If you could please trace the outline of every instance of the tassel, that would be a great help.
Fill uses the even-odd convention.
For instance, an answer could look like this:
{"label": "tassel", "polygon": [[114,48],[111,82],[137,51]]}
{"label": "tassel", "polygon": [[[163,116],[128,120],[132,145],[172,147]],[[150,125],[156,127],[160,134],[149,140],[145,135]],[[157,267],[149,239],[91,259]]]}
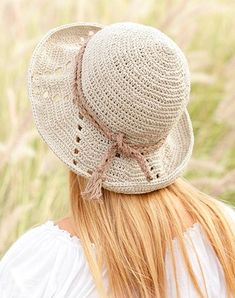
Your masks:
{"label": "tassel", "polygon": [[102,184],[105,179],[105,174],[116,152],[116,146],[115,144],[111,144],[106,153],[103,157],[99,165],[96,169],[92,174],[86,186],[85,190],[81,194],[84,199],[89,200],[94,200],[102,202],[103,196],[102,188]]}
{"label": "tassel", "polygon": [[81,194],[84,199],[89,200],[102,200],[103,195],[102,190],[102,181],[103,183],[102,175],[101,171],[98,170],[94,172],[93,173],[88,182],[85,189]]}

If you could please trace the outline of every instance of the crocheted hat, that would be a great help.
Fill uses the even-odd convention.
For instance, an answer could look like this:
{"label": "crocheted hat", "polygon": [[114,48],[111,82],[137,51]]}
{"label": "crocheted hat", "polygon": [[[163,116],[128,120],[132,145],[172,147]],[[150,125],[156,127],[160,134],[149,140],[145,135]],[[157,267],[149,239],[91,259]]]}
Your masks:
{"label": "crocheted hat", "polygon": [[82,194],[85,199],[100,199],[102,195],[102,187],[115,192],[131,194],[150,192],[167,186],[182,174],[192,154],[194,139],[192,126],[186,106],[189,100],[190,90],[190,78],[188,66],[185,56],[174,42],[158,29],[137,23],[123,22],[105,26],[93,23],[78,23],[65,25],[49,31],[41,40],[34,51],[29,68],[28,85],[34,120],[40,135],[50,148],[72,171],[89,179],[85,190]]}

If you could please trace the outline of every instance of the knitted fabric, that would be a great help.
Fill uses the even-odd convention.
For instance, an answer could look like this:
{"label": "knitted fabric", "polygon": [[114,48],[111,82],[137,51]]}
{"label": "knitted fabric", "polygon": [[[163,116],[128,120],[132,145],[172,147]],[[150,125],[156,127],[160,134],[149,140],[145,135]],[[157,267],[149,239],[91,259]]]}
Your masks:
{"label": "knitted fabric", "polygon": [[35,123],[41,137],[68,168],[78,174],[90,179],[86,190],[89,198],[98,198],[101,194],[101,186],[112,191],[124,193],[146,193],[166,186],[174,182],[182,173],[191,157],[194,141],[192,125],[187,109],[190,92],[190,81],[188,65],[184,55],[174,41],[155,28],[135,23],[125,22],[105,26],[91,23],[78,23],[65,25],[48,32],[38,44],[33,54],[29,68],[29,96]]}

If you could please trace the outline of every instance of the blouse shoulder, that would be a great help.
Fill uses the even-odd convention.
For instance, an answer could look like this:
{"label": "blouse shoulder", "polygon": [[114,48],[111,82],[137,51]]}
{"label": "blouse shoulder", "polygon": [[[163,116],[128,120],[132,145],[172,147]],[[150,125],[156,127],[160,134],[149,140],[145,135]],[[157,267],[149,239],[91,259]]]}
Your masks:
{"label": "blouse shoulder", "polygon": [[[92,292],[94,288],[88,265],[85,258],[79,238],[72,236],[66,231],[61,229],[50,220],[40,225],[35,226],[28,230],[15,241],[2,258],[0,262],[0,297],[4,298],[19,297],[17,298],[33,297],[37,298],[42,297],[86,297],[87,291]],[[80,296],[73,296],[68,294],[73,289],[75,293],[80,293]],[[95,294],[91,297],[96,297]]]}
{"label": "blouse shoulder", "polygon": [[[195,223],[192,227],[188,228],[184,235],[184,241],[191,265],[196,276],[197,281],[205,296],[211,298],[218,297],[223,298],[227,297],[226,290],[226,286],[223,269],[215,252],[206,235],[205,231],[199,223]],[[198,297],[198,295],[191,280],[189,273],[185,269],[185,265],[184,260],[178,241],[174,238],[173,243],[174,252],[176,257],[176,273],[174,270],[173,258],[167,249],[165,261],[167,280],[167,297],[177,297],[175,280],[174,276],[175,272],[179,283],[180,287],[179,286],[180,297]],[[228,219],[229,218],[235,222],[235,209],[230,205],[222,201],[218,201],[218,205]],[[205,281],[206,289],[204,283]]]}

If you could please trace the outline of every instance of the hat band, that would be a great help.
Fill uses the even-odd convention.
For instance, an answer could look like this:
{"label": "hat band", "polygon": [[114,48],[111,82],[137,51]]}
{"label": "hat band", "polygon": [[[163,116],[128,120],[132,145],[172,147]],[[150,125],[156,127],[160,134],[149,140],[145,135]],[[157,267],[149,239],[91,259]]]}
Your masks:
{"label": "hat band", "polygon": [[90,38],[88,38],[82,46],[76,58],[76,62],[75,79],[73,91],[74,91],[74,102],[78,105],[79,111],[86,118],[101,132],[111,141],[111,143],[96,169],[93,172],[86,186],[85,190],[81,194],[84,199],[94,200],[98,200],[102,198],[102,182],[105,181],[106,175],[105,175],[113,159],[117,153],[121,153],[126,157],[134,158],[138,163],[140,167],[145,175],[147,180],[150,181],[153,179],[152,177],[146,160],[142,154],[143,150],[156,149],[160,148],[163,144],[166,138],[166,137],[159,140],[156,144],[150,145],[138,144],[134,144],[128,143],[124,133],[120,132],[115,133],[110,130],[106,124],[102,122],[88,105],[83,92],[82,87],[82,82],[81,78],[82,72],[82,60],[85,49],[88,42]]}

